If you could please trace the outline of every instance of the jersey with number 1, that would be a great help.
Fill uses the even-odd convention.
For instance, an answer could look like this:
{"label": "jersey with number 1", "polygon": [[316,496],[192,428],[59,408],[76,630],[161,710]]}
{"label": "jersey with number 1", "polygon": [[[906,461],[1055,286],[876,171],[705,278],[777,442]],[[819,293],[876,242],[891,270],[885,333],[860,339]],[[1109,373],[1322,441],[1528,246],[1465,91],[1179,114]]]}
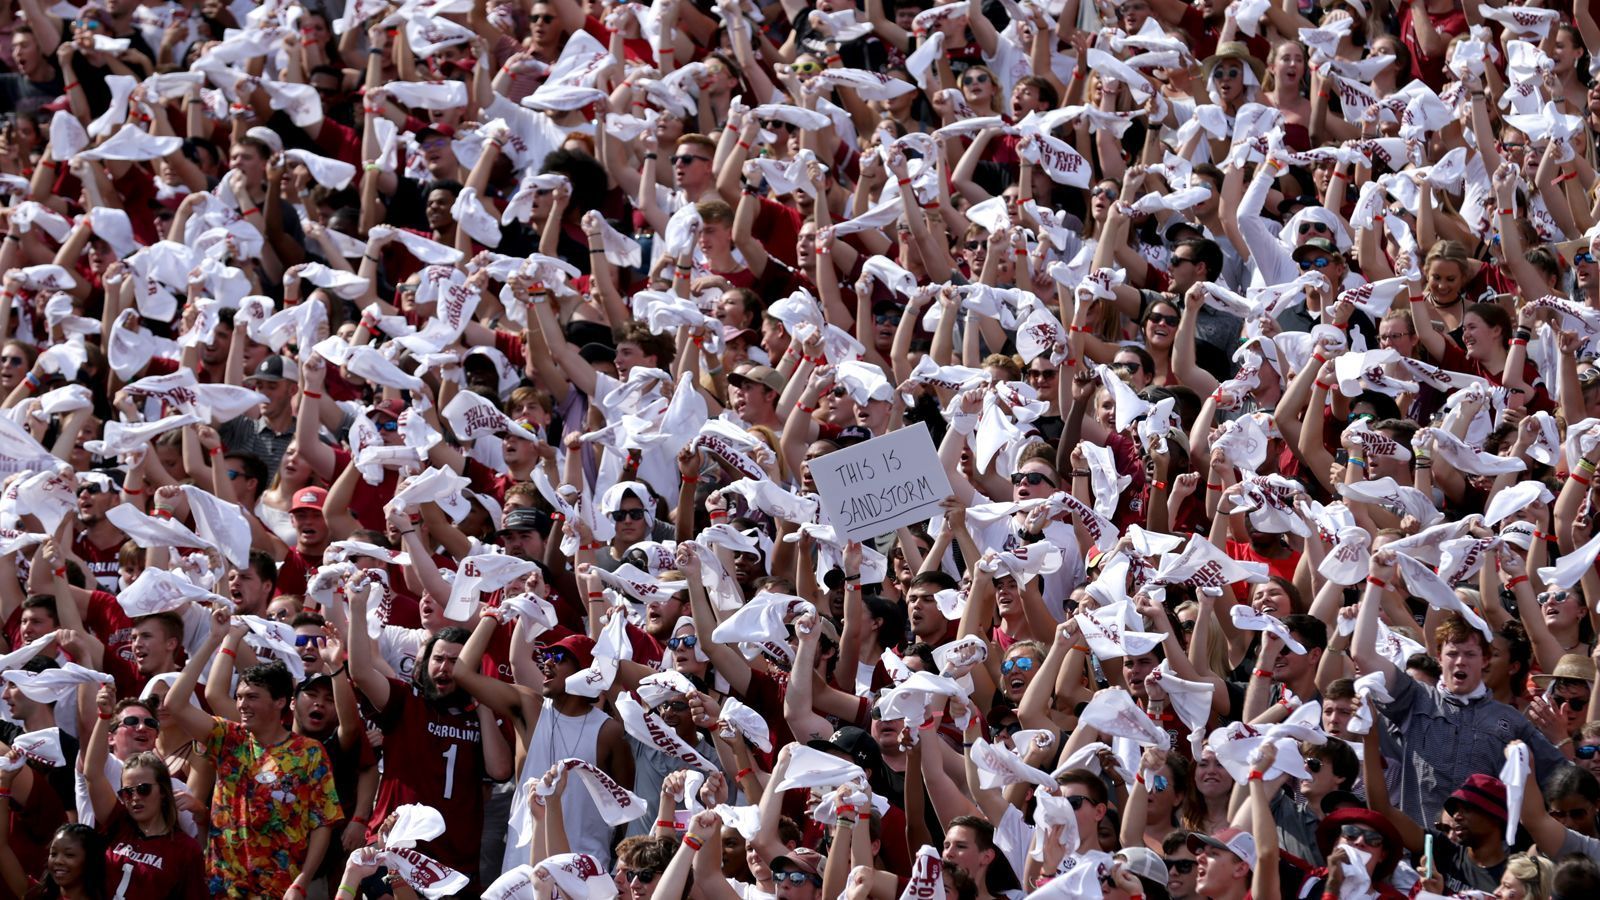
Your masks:
{"label": "jersey with number 1", "polygon": [[371,821],[374,829],[401,805],[420,802],[438,810],[450,826],[438,840],[419,844],[417,850],[475,879],[478,869],[484,812],[482,785],[485,773],[480,723],[475,703],[459,708],[428,700],[417,686],[390,678],[389,703],[375,718],[384,735],[382,776]]}
{"label": "jersey with number 1", "polygon": [[202,900],[207,897],[204,854],[196,840],[178,829],[156,837],[144,837],[122,805],[118,802],[113,808],[103,831],[106,836],[106,896],[114,900]]}

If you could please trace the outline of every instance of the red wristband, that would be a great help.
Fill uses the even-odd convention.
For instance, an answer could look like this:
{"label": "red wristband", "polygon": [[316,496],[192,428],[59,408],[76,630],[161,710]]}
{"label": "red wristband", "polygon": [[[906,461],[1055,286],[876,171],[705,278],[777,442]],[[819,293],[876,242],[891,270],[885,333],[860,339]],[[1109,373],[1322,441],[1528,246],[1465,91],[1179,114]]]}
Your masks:
{"label": "red wristband", "polygon": [[218,446],[213,448],[209,451],[209,455],[213,457],[219,455],[223,452],[223,448],[220,446]]}
{"label": "red wristband", "polygon": [[752,768],[745,768],[740,770],[735,774],[734,779],[735,783],[741,781],[746,777],[754,773]]}
{"label": "red wristband", "polygon": [[1383,581],[1374,577],[1369,577],[1366,579],[1368,584],[1384,590],[1389,590],[1389,585]]}
{"label": "red wristband", "polygon": [[253,214],[257,214],[261,211],[259,207],[254,207],[247,210],[241,210],[239,214],[243,217],[247,217]]}
{"label": "red wristband", "polygon": [[220,648],[220,652],[225,655],[236,658],[236,654],[234,650],[224,647]]}
{"label": "red wristband", "polygon": [[314,399],[319,399],[323,397],[322,393],[307,391],[302,391],[302,396]]}
{"label": "red wristband", "polygon": [[1513,588],[1519,584],[1524,583],[1529,581],[1529,576],[1525,574],[1523,575],[1517,576],[1505,582],[1505,588]]}
{"label": "red wristband", "polygon": [[1271,678],[1273,673],[1269,670],[1257,668],[1258,669],[1253,670],[1252,677],[1258,677]]}

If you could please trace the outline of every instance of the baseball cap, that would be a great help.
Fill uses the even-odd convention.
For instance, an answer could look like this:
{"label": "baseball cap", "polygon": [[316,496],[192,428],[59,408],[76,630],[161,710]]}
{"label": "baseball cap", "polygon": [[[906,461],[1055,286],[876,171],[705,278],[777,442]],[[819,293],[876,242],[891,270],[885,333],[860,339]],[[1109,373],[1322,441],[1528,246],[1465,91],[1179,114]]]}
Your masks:
{"label": "baseball cap", "polygon": [[856,726],[843,726],[836,730],[828,740],[814,739],[807,742],[808,747],[830,753],[842,753],[868,773],[869,778],[880,772],[883,767],[882,752],[876,740],[867,731]]}
{"label": "baseball cap", "polygon": [[400,415],[406,408],[406,404],[401,399],[391,399],[381,400],[370,407],[371,412],[376,415],[383,415],[398,419]]}
{"label": "baseball cap", "polygon": [[571,634],[557,642],[547,645],[546,650],[564,649],[574,656],[580,668],[588,668],[593,662],[593,651],[595,644],[594,640],[583,634]]}
{"label": "baseball cap", "polygon": [[318,687],[324,687],[333,691],[333,685],[332,676],[325,674],[311,674],[297,685],[296,690],[297,695]]}
{"label": "baseball cap", "polygon": [[840,448],[848,447],[872,439],[872,432],[864,426],[858,425],[849,425],[840,429],[833,441]]}
{"label": "baseball cap", "polygon": [[1445,809],[1453,815],[1457,815],[1457,810],[1465,806],[1504,823],[1508,819],[1506,786],[1500,779],[1480,773],[1470,775],[1459,788],[1448,797],[1444,804]]}
{"label": "baseball cap", "polygon": [[1160,885],[1166,885],[1169,875],[1165,864],[1160,856],[1146,847],[1123,848],[1115,854],[1115,858],[1121,861],[1129,872],[1138,877],[1148,879]]}
{"label": "baseball cap", "polygon": [[799,871],[820,877],[824,858],[818,851],[805,847],[797,847],[788,851],[786,855],[774,858],[769,866],[773,872],[788,871]]}
{"label": "baseball cap", "polygon": [[537,531],[542,534],[547,532],[551,524],[549,515],[541,510],[529,507],[521,507],[505,513],[500,533]]}
{"label": "baseball cap", "polygon": [[615,363],[616,353],[615,347],[600,343],[588,343],[581,346],[579,353],[580,357],[590,364],[605,363]]}
{"label": "baseball cap", "polygon": [[1189,835],[1187,845],[1190,852],[1199,855],[1203,847],[1211,847],[1232,853],[1253,869],[1256,863],[1256,845],[1251,833],[1235,828],[1229,827],[1219,830],[1214,836],[1196,832]]}
{"label": "baseball cap", "polygon": [[1298,261],[1304,255],[1314,252],[1324,253],[1335,256],[1340,255],[1338,248],[1332,241],[1324,237],[1313,237],[1296,247],[1291,257]]}
{"label": "baseball cap", "polygon": [[284,149],[282,139],[273,129],[258,125],[247,130],[246,136],[260,141],[270,147],[274,154],[281,154]]}
{"label": "baseball cap", "polygon": [[320,487],[306,487],[296,492],[290,509],[290,513],[303,509],[322,511],[327,497],[327,491]]}
{"label": "baseball cap", "polygon": [[293,360],[280,355],[272,355],[265,358],[248,378],[258,381],[298,381],[299,375],[297,366]]}
{"label": "baseball cap", "polygon": [[751,364],[740,365],[729,377],[729,382],[733,384],[748,383],[754,383],[762,385],[777,393],[781,393],[784,387],[784,378],[780,373],[768,366]]}

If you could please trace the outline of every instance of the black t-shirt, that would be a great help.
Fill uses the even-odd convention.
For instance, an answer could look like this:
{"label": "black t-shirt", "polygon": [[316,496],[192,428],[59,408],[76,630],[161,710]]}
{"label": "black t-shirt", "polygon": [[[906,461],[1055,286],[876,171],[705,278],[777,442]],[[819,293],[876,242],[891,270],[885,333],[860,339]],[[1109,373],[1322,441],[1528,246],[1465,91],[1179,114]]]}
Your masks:
{"label": "black t-shirt", "polygon": [[[1457,893],[1471,890],[1493,892],[1498,888],[1505,868],[1505,861],[1491,867],[1482,867],[1473,862],[1466,847],[1452,842],[1446,832],[1435,827],[1428,829],[1433,838],[1433,855],[1436,868],[1443,880],[1445,891],[1449,893]],[[1525,849],[1528,843],[1521,833],[1516,846],[1507,848],[1507,857]]]}
{"label": "black t-shirt", "polygon": [[[41,776],[59,798],[64,809],[71,810],[75,808],[74,764],[79,751],[79,743],[78,739],[62,731],[60,739],[63,756],[69,763],[63,767],[48,767],[32,762],[35,774]],[[20,735],[25,733],[23,728],[8,722],[0,722],[0,741],[11,747]]]}
{"label": "black t-shirt", "polygon": [[[880,71],[887,65],[888,55],[884,45],[875,35],[869,35],[840,45],[840,55],[844,67]],[[820,59],[825,59],[827,55],[825,38],[810,21],[812,7],[808,5],[801,8],[792,23],[797,43],[798,52],[808,53]]]}
{"label": "black t-shirt", "polygon": [[[83,53],[77,52],[72,55],[73,80],[81,85],[92,111],[97,115],[109,106],[111,96],[110,89],[106,82],[107,75],[115,74],[108,66],[94,66]],[[113,36],[130,40],[130,51],[137,51],[153,62],[157,57],[157,53],[148,43],[138,29],[134,28],[127,34]],[[140,62],[126,58],[122,61],[141,81],[152,73]],[[63,23],[62,42],[71,42],[73,38],[71,23]]]}
{"label": "black t-shirt", "polygon": [[30,114],[38,112],[44,104],[51,102],[64,93],[64,81],[53,67],[50,76],[46,81],[36,82],[19,73],[0,74],[0,109]]}

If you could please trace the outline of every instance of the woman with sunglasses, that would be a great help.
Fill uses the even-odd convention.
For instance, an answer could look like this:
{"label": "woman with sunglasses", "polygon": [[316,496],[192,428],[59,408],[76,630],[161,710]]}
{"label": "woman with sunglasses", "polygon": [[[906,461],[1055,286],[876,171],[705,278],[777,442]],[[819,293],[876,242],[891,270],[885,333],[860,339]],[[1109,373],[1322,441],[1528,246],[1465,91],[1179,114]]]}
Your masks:
{"label": "woman with sunglasses", "polygon": [[107,837],[106,864],[109,890],[116,896],[137,900],[187,900],[206,896],[203,853],[196,839],[179,827],[179,810],[174,788],[174,780],[163,757],[148,751],[135,753],[120,761],[120,775],[115,783],[108,776],[111,733],[146,729],[153,735],[159,728],[146,710],[141,719],[136,706],[124,708],[121,721],[113,711],[113,692],[102,688],[96,699],[99,716],[84,748],[83,771],[89,799],[99,830]]}
{"label": "woman with sunglasses", "polygon": [[1148,747],[1143,752],[1138,773],[1130,788],[1121,825],[1121,842],[1124,847],[1141,845],[1158,853],[1162,852],[1165,840],[1180,823],[1180,811],[1190,792],[1192,762],[1183,755]]}

